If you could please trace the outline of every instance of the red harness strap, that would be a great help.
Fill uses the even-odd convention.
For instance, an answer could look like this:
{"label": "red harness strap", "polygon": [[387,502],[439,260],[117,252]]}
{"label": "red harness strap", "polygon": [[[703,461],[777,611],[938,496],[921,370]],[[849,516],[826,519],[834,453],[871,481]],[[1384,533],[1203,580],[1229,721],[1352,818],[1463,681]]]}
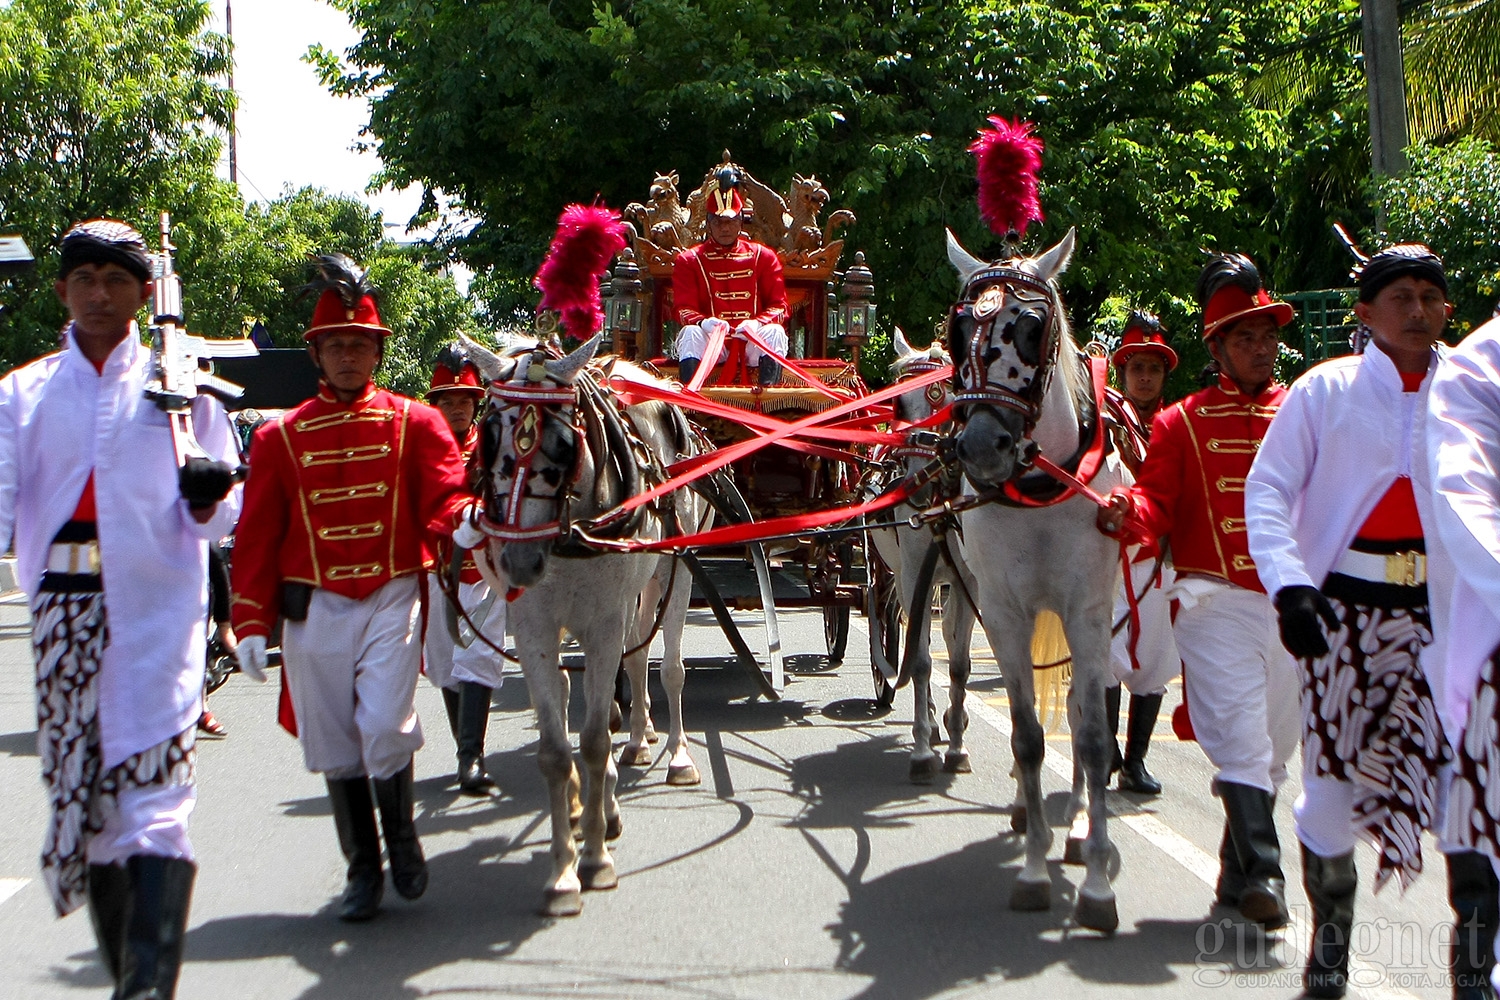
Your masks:
{"label": "red harness strap", "polygon": [[1037,455],[1034,462],[1037,467],[1068,487],[1059,495],[1047,500],[1039,500],[1022,494],[1017,480],[1008,481],[1003,488],[1006,498],[1017,506],[1033,508],[1050,506],[1063,501],[1076,492],[1102,507],[1108,506],[1107,501],[1086,485],[1099,473],[1105,454],[1105,440],[1103,410],[1104,391],[1107,374],[1106,359],[1091,357],[1089,361],[1092,385],[1096,408],[1096,420],[1093,440],[1080,460],[1076,473],[1070,474],[1042,455]]}
{"label": "red harness strap", "polygon": [[765,447],[820,425],[832,423],[839,418],[951,376],[951,368],[945,367],[925,374],[911,381],[894,384],[868,396],[855,398],[823,412],[812,414],[800,420],[783,424],[759,436],[713,451],[708,459],[688,473],[670,478],[652,489],[636,495],[593,521],[591,527],[602,526],[691,482]]}

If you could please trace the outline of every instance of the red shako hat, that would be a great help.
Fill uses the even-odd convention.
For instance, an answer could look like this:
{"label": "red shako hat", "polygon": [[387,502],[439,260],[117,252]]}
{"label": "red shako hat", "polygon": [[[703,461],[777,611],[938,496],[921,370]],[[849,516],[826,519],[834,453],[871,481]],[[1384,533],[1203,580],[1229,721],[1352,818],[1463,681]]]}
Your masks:
{"label": "red shako hat", "polygon": [[726,162],[715,170],[706,192],[706,206],[709,216],[723,218],[737,218],[743,215],[745,205],[744,200],[738,189],[743,180],[741,172],[734,166]]}
{"label": "red shako hat", "polygon": [[479,396],[483,396],[486,390],[482,383],[477,368],[471,363],[465,362],[456,374],[445,365],[440,364],[435,367],[426,396],[429,401],[438,395],[448,392],[467,392]]}
{"label": "red shako hat", "polygon": [[391,330],[384,325],[379,315],[375,299],[376,289],[368,282],[367,273],[343,253],[317,255],[314,262],[319,274],[301,290],[302,296],[316,291],[319,295],[308,330],[304,333],[304,340],[310,341],[321,334],[345,330],[377,333],[383,338],[391,335]]}
{"label": "red shako hat", "polygon": [[1291,304],[1273,300],[1263,286],[1259,272],[1254,263],[1242,254],[1213,254],[1199,277],[1196,296],[1203,314],[1203,340],[1208,341],[1234,323],[1256,315],[1269,315],[1278,328],[1288,325],[1296,315]]}
{"label": "red shako hat", "polygon": [[1169,345],[1164,331],[1158,318],[1149,312],[1134,310],[1127,321],[1120,344],[1110,359],[1113,365],[1122,369],[1133,354],[1152,353],[1162,357],[1169,373],[1178,365],[1178,355]]}

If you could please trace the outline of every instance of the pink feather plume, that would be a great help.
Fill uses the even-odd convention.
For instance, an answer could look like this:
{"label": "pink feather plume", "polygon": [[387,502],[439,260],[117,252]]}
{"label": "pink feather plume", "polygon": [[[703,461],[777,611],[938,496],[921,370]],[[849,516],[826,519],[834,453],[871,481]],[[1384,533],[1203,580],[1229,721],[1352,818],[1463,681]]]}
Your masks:
{"label": "pink feather plume", "polygon": [[562,328],[570,335],[581,340],[589,338],[603,327],[604,314],[600,304],[599,275],[606,269],[611,258],[626,246],[626,231],[619,213],[605,207],[571,204],[565,207],[559,219],[558,228],[547,255],[534,280],[534,284],[543,294],[538,308],[559,311]]}
{"label": "pink feather plume", "polygon": [[1043,142],[1034,132],[1033,123],[1017,119],[1013,122],[997,116],[989,116],[992,128],[983,130],[968,149],[976,156],[978,179],[978,205],[981,216],[996,234],[1004,236],[1011,230],[1022,236],[1029,222],[1043,220],[1038,191],[1038,174],[1042,160]]}

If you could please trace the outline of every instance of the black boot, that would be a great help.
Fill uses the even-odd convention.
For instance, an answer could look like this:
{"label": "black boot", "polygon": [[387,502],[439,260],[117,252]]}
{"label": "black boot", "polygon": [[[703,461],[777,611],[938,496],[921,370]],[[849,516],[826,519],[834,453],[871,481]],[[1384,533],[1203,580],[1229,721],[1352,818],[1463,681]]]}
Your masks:
{"label": "black boot", "polygon": [[428,875],[426,863],[414,824],[414,766],[410,761],[402,770],[388,778],[374,780],[374,786],[389,856],[393,884],[400,895],[409,900],[419,898],[427,889]]}
{"label": "black boot", "polygon": [[1285,898],[1285,884],[1280,862],[1279,842],[1273,816],[1273,799],[1270,793],[1252,786],[1220,781],[1218,791],[1226,811],[1231,838],[1245,876],[1245,887],[1240,897],[1239,910],[1246,919],[1261,924],[1268,930],[1285,926],[1289,919]]}
{"label": "black boot", "polygon": [[459,722],[460,714],[460,689],[444,687],[441,690],[450,727],[450,732],[457,744],[460,737],[460,727]]}
{"label": "black boot", "polygon": [[1163,696],[1159,694],[1142,696],[1131,694],[1127,727],[1127,740],[1119,783],[1120,790],[1139,793],[1150,796],[1160,794],[1163,786],[1146,770],[1145,759],[1158,715]]}
{"label": "black boot", "polygon": [[89,865],[87,881],[87,890],[89,914],[102,959],[115,985],[119,985],[126,926],[131,904],[130,877],[126,868],[121,865]]}
{"label": "black boot", "polygon": [[1311,945],[1304,980],[1304,996],[1314,998],[1340,998],[1345,996],[1357,878],[1353,852],[1330,858],[1315,854],[1304,844],[1302,848],[1303,878],[1306,894],[1312,909],[1313,925]]}
{"label": "black boot", "polygon": [[1226,820],[1219,850],[1220,872],[1217,883],[1215,904],[1219,906],[1238,908],[1246,883],[1245,875],[1231,837],[1227,820]]}
{"label": "black boot", "polygon": [[1112,776],[1121,769],[1123,761],[1117,739],[1121,704],[1122,686],[1118,684],[1105,689],[1105,698],[1107,734],[1112,748],[1112,752],[1109,775]]}
{"label": "black boot", "polygon": [[769,357],[763,356],[758,365],[758,385],[765,387],[778,385],[781,380],[781,366]]}
{"label": "black boot", "polygon": [[1500,925],[1500,883],[1488,858],[1479,852],[1467,851],[1447,855],[1450,902],[1455,912],[1455,942],[1450,958],[1455,1000],[1495,1000],[1496,993],[1490,983],[1490,974],[1496,965],[1495,938]]}
{"label": "black boot", "polygon": [[700,363],[700,359],[690,357],[680,358],[678,365],[679,371],[678,375],[679,381],[685,385],[690,382],[696,373]]}
{"label": "black boot", "polygon": [[492,696],[492,688],[478,683],[465,681],[460,686],[457,745],[457,782],[464,793],[479,796],[488,795],[496,790],[496,784],[486,773],[484,762],[485,737]]}
{"label": "black boot", "polygon": [[377,913],[383,893],[383,877],[380,843],[368,777],[341,780],[327,779],[327,785],[341,848],[347,863],[346,885],[338,916],[342,920],[356,922],[371,920]]}
{"label": "black boot", "polygon": [[131,903],[125,929],[116,997],[122,1000],[174,1000],[180,967],[192,888],[197,865],[183,859],[138,855],[127,859],[126,867]]}

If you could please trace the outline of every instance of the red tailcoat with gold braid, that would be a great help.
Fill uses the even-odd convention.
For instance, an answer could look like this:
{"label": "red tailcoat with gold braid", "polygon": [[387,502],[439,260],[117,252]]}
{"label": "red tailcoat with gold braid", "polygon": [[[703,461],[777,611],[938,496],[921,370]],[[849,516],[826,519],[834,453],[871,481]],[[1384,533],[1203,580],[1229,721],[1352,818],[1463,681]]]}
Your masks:
{"label": "red tailcoat with gold braid", "polygon": [[[466,479],[471,497],[477,500],[479,477],[482,473],[475,462],[474,455],[478,448],[479,434],[477,423],[471,423],[463,441],[458,443],[459,452],[466,471]],[[445,573],[452,558],[452,544],[451,535],[441,532],[434,535],[433,543],[439,570]],[[460,564],[459,582],[463,584],[476,584],[483,579],[477,567],[471,550],[465,550]]]}
{"label": "red tailcoat with gold braid", "polygon": [[1158,413],[1153,424],[1150,448],[1132,493],[1139,518],[1151,538],[1169,538],[1176,574],[1195,573],[1222,578],[1247,589],[1265,592],[1248,549],[1244,502],[1245,481],[1264,435],[1287,390],[1273,382],[1255,399],[1245,396],[1228,377],[1221,376],[1218,384],[1198,392]]}
{"label": "red tailcoat with gold braid", "polygon": [[723,247],[709,239],[678,255],[674,262],[672,287],[678,322],[683,325],[699,324],[708,317],[723,319],[732,327],[749,318],[764,323],[785,324],[788,310],[782,265],[775,252],[760,244],[741,237],[732,247]]}
{"label": "red tailcoat with gold braid", "polygon": [[258,429],[252,445],[243,512],[237,532],[233,566],[233,625],[239,636],[267,635],[278,615],[281,582],[303,582],[359,601],[393,579],[420,572],[431,564],[430,533],[451,532],[464,505],[472,500],[463,463],[447,423],[436,408],[370,385],[355,403],[339,403],[324,383],[317,396]]}

